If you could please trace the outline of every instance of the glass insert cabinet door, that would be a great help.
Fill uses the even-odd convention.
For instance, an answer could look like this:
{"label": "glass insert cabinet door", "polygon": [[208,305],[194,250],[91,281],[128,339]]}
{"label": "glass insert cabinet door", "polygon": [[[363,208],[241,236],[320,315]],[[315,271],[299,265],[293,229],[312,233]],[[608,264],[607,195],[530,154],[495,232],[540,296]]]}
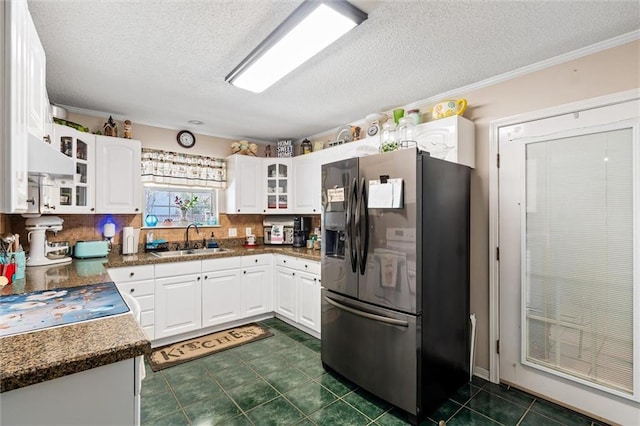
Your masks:
{"label": "glass insert cabinet door", "polygon": [[269,159],[265,160],[266,190],[265,198],[266,202],[265,211],[270,212],[286,212],[290,210],[291,183],[290,178],[292,170],[292,164],[291,159]]}
{"label": "glass insert cabinet door", "polygon": [[521,210],[522,274],[522,360],[524,364],[574,378],[591,386],[637,399],[638,355],[634,353],[634,294],[638,289],[637,253],[638,245],[638,218],[640,213],[634,205],[634,194],[638,194],[638,170],[634,170],[634,127],[629,127],[529,143],[525,144],[523,182],[524,206]]}
{"label": "glass insert cabinet door", "polygon": [[79,132],[74,129],[64,126],[56,125],[54,133],[57,146],[60,152],[74,160],[75,166],[75,175],[68,177],[55,179],[59,194],[57,213],[90,213],[94,211],[95,153],[95,137],[91,134]]}

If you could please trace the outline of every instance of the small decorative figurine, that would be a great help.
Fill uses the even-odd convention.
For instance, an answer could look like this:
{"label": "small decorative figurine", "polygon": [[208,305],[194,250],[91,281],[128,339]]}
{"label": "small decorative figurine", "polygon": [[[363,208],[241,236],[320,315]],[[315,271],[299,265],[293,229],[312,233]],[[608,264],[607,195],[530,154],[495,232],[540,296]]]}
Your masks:
{"label": "small decorative figurine", "polygon": [[231,144],[231,148],[232,154],[238,153],[242,155],[246,155],[255,156],[257,155],[257,145],[254,143],[250,143],[246,140],[242,140],[240,141],[236,141]]}
{"label": "small decorative figurine", "polygon": [[124,123],[124,138],[131,139],[132,137],[132,130],[131,121],[129,120],[125,120]]}
{"label": "small decorative figurine", "polygon": [[268,144],[265,148],[265,157],[271,157],[271,146],[269,145]]}
{"label": "small decorative figurine", "polygon": [[111,115],[108,120],[104,125],[104,129],[103,127],[105,137],[106,136],[110,136],[117,137],[118,135],[118,131],[116,122],[113,119]]}
{"label": "small decorative figurine", "polygon": [[352,136],[352,140],[355,141],[360,139],[360,136],[361,128],[357,126],[352,126],[351,129]]}

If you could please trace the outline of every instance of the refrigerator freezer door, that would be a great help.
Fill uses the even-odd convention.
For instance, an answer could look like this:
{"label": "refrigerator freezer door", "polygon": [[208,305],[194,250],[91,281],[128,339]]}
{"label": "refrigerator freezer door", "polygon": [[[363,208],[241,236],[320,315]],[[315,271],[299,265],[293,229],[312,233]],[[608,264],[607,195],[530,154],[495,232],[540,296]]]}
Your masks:
{"label": "refrigerator freezer door", "polygon": [[322,360],[324,364],[368,391],[414,415],[417,415],[418,393],[418,346],[416,324],[416,317],[379,308],[343,297],[322,289]]}
{"label": "refrigerator freezer door", "polygon": [[357,191],[358,158],[327,164],[322,166],[323,223],[322,230],[321,261],[323,285],[332,290],[353,297],[357,297],[358,287],[358,277],[356,273],[357,259],[353,229]]}
{"label": "refrigerator freezer door", "polygon": [[[416,286],[416,262],[419,240],[417,236],[419,213],[417,195],[418,151],[413,148],[361,158],[359,171],[361,183],[359,203],[359,253],[362,257],[359,281],[358,298],[362,301],[415,315],[418,311],[418,290]],[[370,181],[391,183],[395,179],[402,179],[403,208],[374,208],[366,203]]]}

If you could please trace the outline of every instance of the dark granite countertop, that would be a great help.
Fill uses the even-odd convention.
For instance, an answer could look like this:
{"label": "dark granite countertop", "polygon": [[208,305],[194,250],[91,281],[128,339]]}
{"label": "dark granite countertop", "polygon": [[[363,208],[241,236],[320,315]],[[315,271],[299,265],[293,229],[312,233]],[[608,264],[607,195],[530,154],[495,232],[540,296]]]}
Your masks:
{"label": "dark granite countertop", "polygon": [[[109,317],[0,338],[0,392],[4,392],[138,356],[150,352],[150,344],[132,313]],[[233,247],[231,252],[197,255],[180,258],[159,258],[149,253],[130,255],[110,254],[107,258],[78,260],[62,265],[27,268],[25,278],[3,288],[1,294],[19,294],[42,290],[74,287],[111,281],[106,268],[206,259],[271,253],[288,255],[320,262],[320,251],[286,246],[259,246],[255,248]]]}

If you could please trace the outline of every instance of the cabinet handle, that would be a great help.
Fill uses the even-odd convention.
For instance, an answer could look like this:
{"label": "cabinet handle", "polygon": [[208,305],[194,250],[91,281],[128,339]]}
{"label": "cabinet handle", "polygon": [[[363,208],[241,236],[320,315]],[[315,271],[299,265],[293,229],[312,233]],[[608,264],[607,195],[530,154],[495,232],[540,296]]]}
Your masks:
{"label": "cabinet handle", "polygon": [[27,203],[31,203],[34,207],[35,205],[35,199],[33,198],[28,199],[26,201]]}
{"label": "cabinet handle", "polygon": [[91,208],[90,211],[93,211],[91,212],[95,211],[95,208]]}
{"label": "cabinet handle", "polygon": [[130,272],[129,276],[132,277],[134,276],[134,272]]}
{"label": "cabinet handle", "polygon": [[133,288],[131,288],[130,291],[130,293],[134,293],[135,289]]}

